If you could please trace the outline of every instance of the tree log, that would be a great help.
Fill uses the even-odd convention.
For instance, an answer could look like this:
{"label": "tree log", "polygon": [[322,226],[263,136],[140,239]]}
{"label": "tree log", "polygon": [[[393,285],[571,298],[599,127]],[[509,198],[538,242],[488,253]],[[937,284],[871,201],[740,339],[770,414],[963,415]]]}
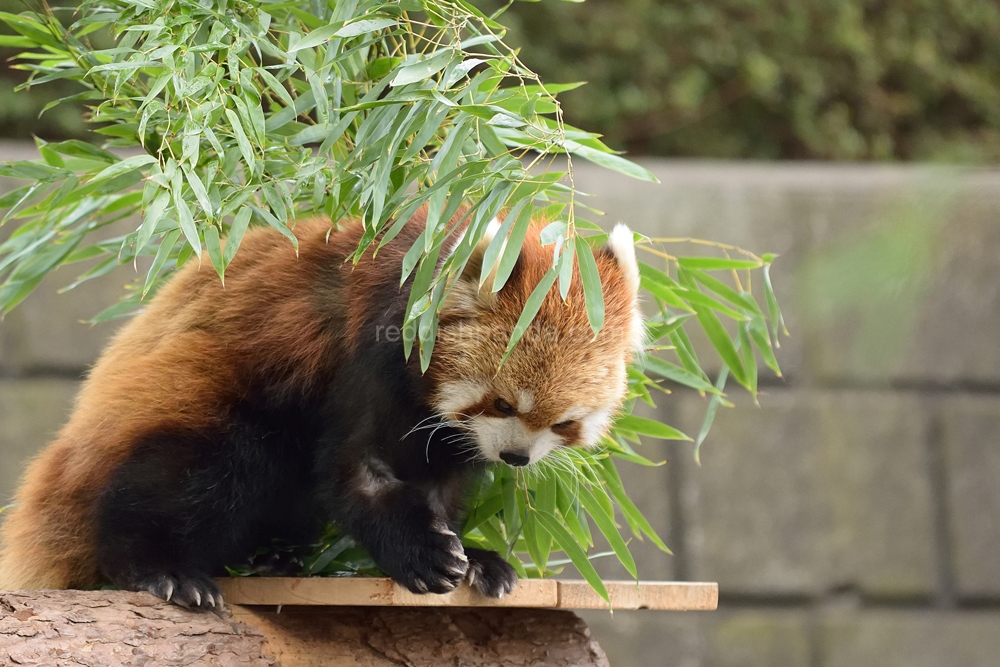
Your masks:
{"label": "tree log", "polygon": [[199,667],[314,667],[323,666],[366,667],[498,667],[505,664],[520,667],[608,667],[607,659],[582,620],[568,610],[484,608],[354,607],[246,607],[234,605],[223,615],[188,611],[145,594],[114,591],[29,591],[25,592],[0,592],[0,664],[88,667],[140,666]]}
{"label": "tree log", "polygon": [[265,637],[259,630],[216,614],[191,612],[147,594],[116,591],[0,591],[0,665],[14,665],[110,667],[124,666],[215,667],[269,667],[277,663],[264,652]]}

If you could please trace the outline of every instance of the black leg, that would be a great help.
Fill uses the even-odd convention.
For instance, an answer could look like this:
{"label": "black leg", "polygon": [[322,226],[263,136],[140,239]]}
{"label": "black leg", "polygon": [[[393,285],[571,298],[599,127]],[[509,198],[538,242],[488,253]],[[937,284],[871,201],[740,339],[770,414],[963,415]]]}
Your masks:
{"label": "black leg", "polygon": [[223,565],[240,563],[272,537],[280,536],[293,516],[301,515],[292,505],[300,501],[295,494],[308,486],[300,470],[286,443],[267,442],[257,429],[236,426],[223,433],[208,434],[190,433],[157,435],[140,444],[116,471],[97,508],[97,559],[102,572],[114,585],[127,590],[144,590],[183,606],[206,609],[220,608],[223,600],[210,576],[224,573]]}
{"label": "black leg", "polygon": [[365,546],[378,566],[388,575],[414,593],[445,593],[454,589],[465,578],[469,563],[459,538],[449,527],[446,520],[438,516],[431,510],[426,495],[411,485],[395,480],[369,492],[347,484],[332,488],[326,498],[336,523]]}

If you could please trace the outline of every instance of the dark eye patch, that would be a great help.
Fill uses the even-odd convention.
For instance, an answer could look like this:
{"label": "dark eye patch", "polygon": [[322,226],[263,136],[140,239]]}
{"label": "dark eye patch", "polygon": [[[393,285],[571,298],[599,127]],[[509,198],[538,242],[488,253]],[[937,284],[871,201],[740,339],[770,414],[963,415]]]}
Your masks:
{"label": "dark eye patch", "polygon": [[560,422],[551,426],[552,430],[567,430],[573,427],[577,424],[577,420],[569,420]]}
{"label": "dark eye patch", "polygon": [[517,414],[517,410],[502,398],[498,398],[494,403],[494,408],[499,412],[507,416],[513,416]]}

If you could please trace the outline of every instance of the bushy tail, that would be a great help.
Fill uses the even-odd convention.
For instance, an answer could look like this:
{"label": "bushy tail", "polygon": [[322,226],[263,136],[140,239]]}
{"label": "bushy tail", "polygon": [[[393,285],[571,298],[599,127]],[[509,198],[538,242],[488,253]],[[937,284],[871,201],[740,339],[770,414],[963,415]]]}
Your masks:
{"label": "bushy tail", "polygon": [[31,474],[36,462],[29,469],[18,495],[15,506],[9,507],[0,515],[0,590],[62,589],[94,586],[99,580],[90,538],[91,527],[81,499],[66,491],[65,486],[44,484]]}
{"label": "bushy tail", "polygon": [[0,532],[0,590],[22,590],[52,588],[66,588],[69,584],[67,577],[61,574],[59,564],[39,533],[41,516],[32,521],[31,514],[20,507],[8,507],[0,517],[4,520]]}

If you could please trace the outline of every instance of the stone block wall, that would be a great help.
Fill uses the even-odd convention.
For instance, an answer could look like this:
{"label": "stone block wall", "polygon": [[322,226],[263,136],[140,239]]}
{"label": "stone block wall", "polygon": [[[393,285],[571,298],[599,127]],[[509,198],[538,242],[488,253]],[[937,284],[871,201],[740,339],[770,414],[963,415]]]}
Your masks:
{"label": "stone block wall", "polygon": [[[646,454],[669,461],[659,469],[621,468],[632,494],[676,553],[670,558],[645,543],[633,545],[643,578],[719,581],[721,605],[716,613],[592,612],[585,616],[615,667],[862,667],[979,667],[998,663],[1000,638],[1000,172],[895,166],[729,163],[650,161],[662,185],[638,183],[577,164],[576,184],[595,196],[587,203],[651,236],[705,238],[780,255],[772,272],[791,332],[779,353],[784,379],[763,375],[759,406],[733,389],[736,408],[721,410],[696,466],[688,443],[646,443]],[[25,459],[45,443],[66,417],[79,379],[115,327],[78,324],[114,300],[130,268],[65,296],[54,292],[74,275],[57,276],[0,323],[0,498],[8,498]],[[680,390],[660,401],[661,416],[690,433],[698,431],[706,404],[699,396]],[[31,146],[0,144],[0,160],[31,153]],[[625,574],[606,561],[600,566],[609,577]],[[702,360],[715,364],[707,347]]]}

